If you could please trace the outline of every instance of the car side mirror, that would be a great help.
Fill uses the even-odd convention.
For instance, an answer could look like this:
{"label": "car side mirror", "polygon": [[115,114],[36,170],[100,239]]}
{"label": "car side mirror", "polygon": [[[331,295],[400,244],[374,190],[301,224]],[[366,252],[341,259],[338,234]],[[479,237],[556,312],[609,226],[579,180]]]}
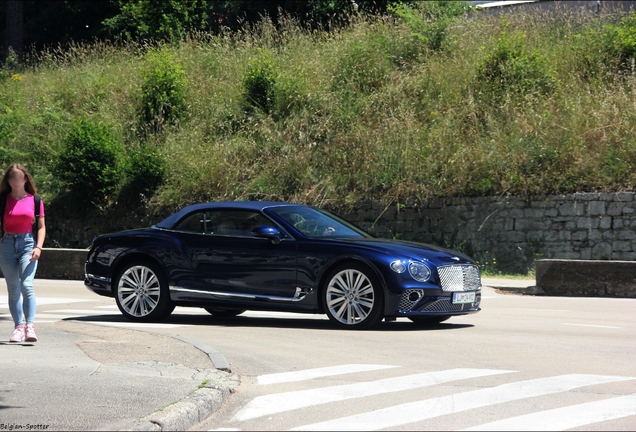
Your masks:
{"label": "car side mirror", "polygon": [[254,228],[251,232],[252,236],[258,238],[263,238],[268,239],[275,245],[280,243],[281,239],[281,233],[277,228],[268,226],[261,226]]}

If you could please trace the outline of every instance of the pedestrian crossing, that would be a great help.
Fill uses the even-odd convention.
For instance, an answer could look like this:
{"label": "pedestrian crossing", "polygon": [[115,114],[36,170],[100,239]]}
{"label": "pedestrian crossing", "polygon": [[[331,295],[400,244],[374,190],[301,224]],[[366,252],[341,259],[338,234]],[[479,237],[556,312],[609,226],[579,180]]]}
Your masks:
{"label": "pedestrian crossing", "polygon": [[[463,417],[462,424],[466,426],[454,430],[564,430],[631,416],[630,424],[636,427],[636,385],[622,386],[624,394],[615,394],[610,391],[604,392],[592,386],[608,386],[634,381],[636,377],[575,373],[526,379],[520,371],[492,369],[458,368],[394,376],[389,378],[373,379],[373,374],[390,369],[399,370],[397,366],[383,365],[348,364],[321,368],[257,376],[257,387],[275,389],[280,383],[300,383],[338,375],[342,376],[350,373],[369,374],[370,379],[354,383],[280,392],[274,392],[251,398],[220,430],[249,430],[260,427],[275,418],[279,427],[288,419],[290,426],[287,430],[335,431],[358,430],[405,429],[429,420],[461,415],[472,410],[488,410],[521,401],[535,410],[537,398],[554,398],[554,408],[529,412],[479,424],[467,424],[465,419],[478,418],[474,414]],[[452,393],[364,411],[368,401],[378,396],[411,391],[424,388],[434,388],[440,386],[452,387]],[[364,402],[354,405],[363,411],[352,415],[337,416],[344,400],[364,399]],[[297,425],[299,418],[319,418],[323,421]],[[598,399],[580,403],[582,397]],[[402,401],[399,397],[381,400]],[[571,400],[578,403],[570,403],[566,406],[558,406]],[[423,391],[419,395],[436,394]],[[321,406],[335,408],[321,410]],[[490,379],[500,377],[489,384]],[[461,382],[471,380],[469,385]],[[324,418],[326,414],[334,418]]]}

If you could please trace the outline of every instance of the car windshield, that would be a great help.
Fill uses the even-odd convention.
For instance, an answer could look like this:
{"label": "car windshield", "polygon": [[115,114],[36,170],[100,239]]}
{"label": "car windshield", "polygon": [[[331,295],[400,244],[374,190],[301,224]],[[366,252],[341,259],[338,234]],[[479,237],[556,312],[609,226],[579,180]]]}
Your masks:
{"label": "car windshield", "polygon": [[275,207],[270,210],[293,226],[304,235],[311,238],[331,237],[346,238],[360,238],[371,237],[369,234],[351,224],[324,210],[319,210],[309,207],[294,206],[292,207]]}

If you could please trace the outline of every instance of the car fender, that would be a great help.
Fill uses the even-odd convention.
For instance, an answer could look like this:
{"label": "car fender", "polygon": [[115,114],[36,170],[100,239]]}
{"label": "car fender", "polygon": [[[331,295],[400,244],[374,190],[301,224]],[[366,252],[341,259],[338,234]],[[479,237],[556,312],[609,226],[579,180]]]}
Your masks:
{"label": "car fender", "polygon": [[[334,257],[325,265],[322,271],[318,276],[317,281],[317,289],[319,294],[319,298],[322,299],[322,292],[324,289],[327,275],[337,266],[347,263],[360,263],[366,266],[372,270],[374,274],[380,282],[385,300],[389,294],[388,291],[386,281],[384,277],[375,264],[370,260],[363,256],[354,254],[347,254]],[[322,312],[324,308],[323,300],[319,300],[319,306]]]}

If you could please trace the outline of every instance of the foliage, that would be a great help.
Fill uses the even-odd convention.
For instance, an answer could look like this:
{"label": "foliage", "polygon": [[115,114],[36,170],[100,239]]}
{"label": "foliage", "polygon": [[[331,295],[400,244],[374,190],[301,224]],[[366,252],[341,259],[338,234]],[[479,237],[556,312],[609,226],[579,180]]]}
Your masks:
{"label": "foliage", "polygon": [[143,126],[155,131],[161,131],[163,124],[176,124],[187,116],[187,86],[185,72],[178,58],[173,55],[166,47],[152,50],[146,54],[144,66],[142,70],[141,101],[141,121]]}
{"label": "foliage", "polygon": [[245,101],[248,107],[259,109],[268,114],[271,113],[276,103],[277,72],[270,56],[264,54],[256,59],[249,59],[248,68],[243,77],[242,85],[243,83]]}
{"label": "foliage", "polygon": [[380,89],[386,81],[390,68],[390,62],[385,52],[375,43],[371,40],[361,40],[353,37],[345,47],[338,63],[336,72],[334,75],[334,88],[345,88],[364,93],[371,93]]}
{"label": "foliage", "polygon": [[[117,178],[126,182],[116,200],[110,191],[110,206],[122,206],[124,191],[137,202],[142,193],[152,214],[165,213],[190,202],[257,198],[303,202],[319,205],[352,205],[360,199],[397,199],[509,194],[524,195],[636,189],[636,113],[633,108],[636,79],[617,67],[618,58],[609,47],[622,20],[609,16],[511,15],[507,21],[477,11],[468,17],[458,16],[446,27],[441,51],[432,51],[413,35],[413,26],[403,19],[360,13],[347,17],[348,24],[324,30],[293,19],[263,20],[256,26],[245,26],[240,32],[196,33],[158,49],[156,43],[93,43],[43,51],[23,70],[15,71],[22,79],[0,79],[0,158],[26,160],[37,175],[39,189],[51,200],[69,185],[64,169],[53,172],[75,125],[83,115],[94,125],[106,125],[132,163],[117,166]],[[145,98],[149,117],[141,117],[143,93],[170,96],[174,87],[144,84],[163,81],[181,83],[183,97],[167,104],[187,108],[183,117],[168,114],[159,98]],[[597,63],[600,78],[580,79],[581,55]],[[155,122],[163,126],[159,135],[139,134],[139,123]],[[154,167],[162,164],[143,151],[152,151],[166,163],[162,181]],[[434,22],[420,5],[411,9],[423,23]],[[607,39],[586,36],[613,34]]]}
{"label": "foliage", "polygon": [[120,13],[115,16],[104,21],[105,26],[109,29],[112,34],[119,34],[129,40],[149,39],[162,40],[177,40],[194,30],[204,30],[208,28],[209,22],[213,15],[213,2],[205,0],[163,0],[159,2],[151,0],[118,0]]}
{"label": "foliage", "polygon": [[604,33],[604,40],[608,52],[615,58],[620,69],[634,72],[634,63],[636,56],[636,12],[632,12],[630,15],[622,19],[620,25],[612,25],[608,26]]}
{"label": "foliage", "polygon": [[129,151],[127,162],[125,166],[126,182],[122,189],[122,195],[132,198],[138,199],[140,196],[149,197],[164,183],[167,167],[167,162],[157,148],[149,145],[143,145]]}
{"label": "foliage", "polygon": [[108,126],[97,124],[87,118],[81,118],[73,122],[64,140],[64,146],[57,158],[53,171],[67,186],[75,194],[82,197],[82,202],[89,204],[98,205],[105,202],[108,197],[117,187],[119,182],[122,154],[122,145],[120,141]]}
{"label": "foliage", "polygon": [[412,36],[422,44],[429,50],[433,51],[437,51],[441,50],[445,41],[448,28],[457,17],[464,15],[473,9],[468,2],[460,1],[437,1],[417,2],[411,5],[400,2],[388,5],[388,11],[394,14],[406,22],[410,28]]}
{"label": "foliage", "polygon": [[546,94],[552,91],[556,83],[548,66],[545,57],[536,50],[529,52],[525,49],[525,43],[526,35],[520,31],[509,33],[507,24],[505,29],[497,40],[494,47],[478,67],[477,74],[478,88],[491,97],[499,101],[504,94],[517,93],[523,95],[531,93]]}

